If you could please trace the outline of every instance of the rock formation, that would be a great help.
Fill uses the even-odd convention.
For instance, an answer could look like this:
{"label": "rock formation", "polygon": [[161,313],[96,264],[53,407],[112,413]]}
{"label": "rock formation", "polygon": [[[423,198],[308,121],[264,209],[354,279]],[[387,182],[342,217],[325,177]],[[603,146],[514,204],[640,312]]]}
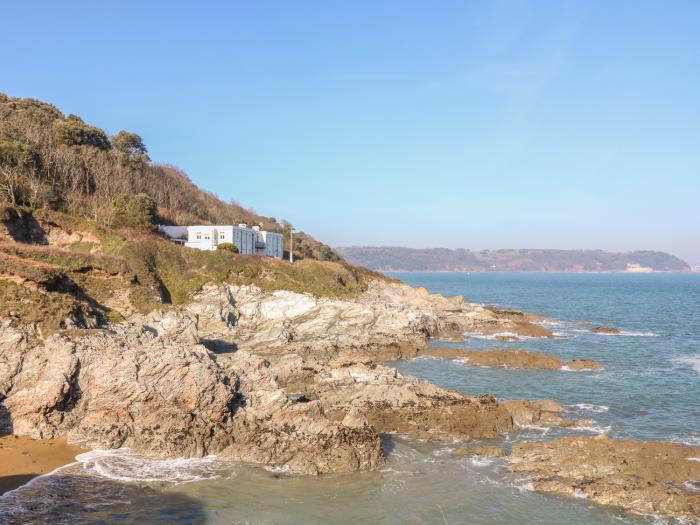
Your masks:
{"label": "rock formation", "polygon": [[605,327],[594,327],[589,330],[594,333],[609,334],[619,334],[622,332],[618,329]]}
{"label": "rock formation", "polygon": [[619,506],[636,513],[655,513],[683,518],[697,518],[700,514],[700,492],[697,487],[700,476],[700,448],[676,443],[610,440],[606,436],[588,437],[575,436],[544,442],[515,445],[509,458],[511,471],[529,475],[536,490],[587,498],[598,503]]}
{"label": "rock formation", "polygon": [[509,400],[502,403],[504,407],[512,416],[513,422],[516,427],[585,427],[590,426],[592,422],[589,420],[571,420],[560,416],[566,411],[563,407],[553,400],[545,400],[534,402],[527,400]]}
{"label": "rock formation", "polygon": [[129,320],[106,329],[54,335],[44,341],[34,338],[4,322],[0,329],[0,393],[3,410],[0,421],[7,431],[38,438],[64,437],[88,447],[126,447],[145,455],[198,456],[217,452],[223,457],[280,466],[301,474],[372,469],[383,461],[378,431],[402,432],[417,437],[439,439],[492,438],[513,429],[511,414],[491,396],[470,397],[403,376],[393,369],[379,365],[360,351],[373,352],[376,356],[414,352],[442,330],[524,331],[548,335],[545,330],[512,311],[500,316],[499,311],[415,291],[403,285],[381,283],[356,300],[333,300],[286,292],[267,293],[253,287],[206,287],[188,306],[130,316]]}
{"label": "rock formation", "polygon": [[564,361],[557,356],[515,349],[489,349],[485,350],[464,350],[457,360],[470,365],[486,367],[503,367],[521,369],[563,369],[577,371],[598,370],[602,368],[600,364],[592,360],[580,359],[569,361]]}

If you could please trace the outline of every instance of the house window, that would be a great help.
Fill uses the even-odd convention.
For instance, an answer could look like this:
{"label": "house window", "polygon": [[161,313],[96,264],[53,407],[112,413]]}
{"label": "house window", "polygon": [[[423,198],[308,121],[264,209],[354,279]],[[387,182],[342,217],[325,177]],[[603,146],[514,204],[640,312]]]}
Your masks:
{"label": "house window", "polygon": [[197,240],[201,240],[201,232],[196,232],[196,238]]}
{"label": "house window", "polygon": [[225,239],[225,234],[224,232],[220,232],[219,237],[221,239]]}

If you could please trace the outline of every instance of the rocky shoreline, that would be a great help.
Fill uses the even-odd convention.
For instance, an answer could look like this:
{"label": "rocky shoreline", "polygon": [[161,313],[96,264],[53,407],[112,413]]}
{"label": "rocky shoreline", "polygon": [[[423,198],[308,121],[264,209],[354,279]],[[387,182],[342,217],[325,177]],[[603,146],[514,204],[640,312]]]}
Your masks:
{"label": "rocky shoreline", "polygon": [[[379,433],[395,432],[419,439],[446,440],[496,439],[527,425],[577,427],[588,423],[564,418],[565,409],[553,401],[497,400],[491,396],[471,397],[412,378],[380,363],[385,359],[419,356],[429,345],[429,338],[474,333],[489,335],[507,333],[531,337],[553,337],[536,315],[466,303],[460,297],[446,298],[400,284],[375,281],[356,299],[327,299],[285,291],[267,292],[253,286],[205,286],[187,305],[133,316],[104,330],[70,331],[41,340],[34,336],[30,326],[13,326],[8,319],[0,324],[0,424],[5,433],[44,439],[65,438],[86,448],[128,448],[143,455],[196,457],[214,453],[225,459],[283,467],[296,474],[317,474],[375,469],[384,462]],[[630,504],[625,479],[635,474],[621,469],[617,495],[605,500],[632,510],[646,511],[647,506]],[[514,469],[545,479],[544,474],[531,466],[517,448],[510,457]],[[533,357],[559,367],[575,364],[539,354]],[[682,494],[682,508],[694,509],[696,495]],[[507,354],[496,359],[532,361],[533,355]],[[673,504],[657,505],[658,511],[673,514]],[[600,446],[591,440],[579,442],[583,448]],[[561,483],[580,484],[574,475]],[[594,369],[597,363],[587,362],[580,369]]]}

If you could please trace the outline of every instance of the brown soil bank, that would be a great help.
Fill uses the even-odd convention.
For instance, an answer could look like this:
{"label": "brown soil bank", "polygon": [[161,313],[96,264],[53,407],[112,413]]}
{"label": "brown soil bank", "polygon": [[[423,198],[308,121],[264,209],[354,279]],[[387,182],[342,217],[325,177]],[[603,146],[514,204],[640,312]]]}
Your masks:
{"label": "brown soil bank", "polygon": [[511,470],[531,476],[535,490],[588,498],[597,503],[617,506],[636,513],[655,513],[682,518],[700,518],[700,491],[697,484],[700,479],[700,448],[668,442],[650,442],[611,440],[604,436],[586,437],[564,437],[546,442],[515,445],[509,458]]}
{"label": "brown soil bank", "polygon": [[51,472],[57,468],[73,462],[77,454],[86,451],[79,447],[67,444],[65,439],[39,440],[11,435],[0,437],[0,494],[16,488],[26,483],[34,477]]}
{"label": "brown soil bank", "polygon": [[498,349],[489,349],[487,350],[472,350],[462,351],[462,357],[458,360],[471,365],[489,367],[503,367],[521,369],[560,369],[564,368],[577,371],[602,369],[602,364],[592,360],[580,359],[569,361],[564,361],[557,356],[515,349],[502,350]]}

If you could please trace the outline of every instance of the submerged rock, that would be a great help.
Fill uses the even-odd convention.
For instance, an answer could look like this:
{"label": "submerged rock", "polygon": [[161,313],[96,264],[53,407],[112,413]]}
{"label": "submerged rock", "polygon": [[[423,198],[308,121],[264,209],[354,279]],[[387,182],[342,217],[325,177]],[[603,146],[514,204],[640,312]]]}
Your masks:
{"label": "submerged rock", "polygon": [[619,334],[622,332],[618,329],[605,327],[593,327],[592,329],[591,327],[591,332],[595,333],[610,334]]}
{"label": "submerged rock", "polygon": [[629,511],[648,514],[660,514],[682,518],[697,519],[700,515],[700,492],[696,486],[700,476],[700,448],[674,443],[612,440],[604,436],[590,437],[575,436],[557,439],[552,441],[515,445],[509,458],[511,471],[531,476],[535,490],[588,498],[592,501],[602,504],[619,506]]}
{"label": "submerged rock", "polygon": [[470,365],[486,367],[502,367],[520,369],[541,369],[550,370],[563,369],[575,371],[585,371],[602,369],[602,365],[592,360],[580,360],[564,361],[557,356],[515,349],[489,349],[485,350],[462,350],[458,360]]}

